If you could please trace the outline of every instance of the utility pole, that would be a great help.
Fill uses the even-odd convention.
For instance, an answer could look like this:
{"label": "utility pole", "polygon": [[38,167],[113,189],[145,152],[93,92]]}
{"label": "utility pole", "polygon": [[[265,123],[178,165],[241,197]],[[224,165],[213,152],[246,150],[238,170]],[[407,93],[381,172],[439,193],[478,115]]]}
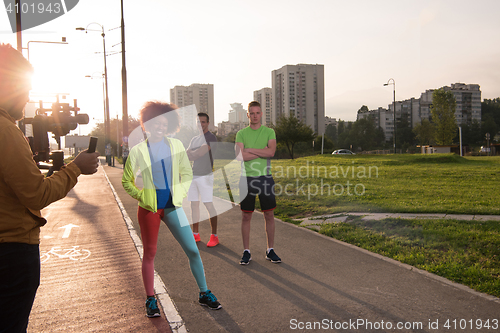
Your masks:
{"label": "utility pole", "polygon": [[122,145],[123,143],[122,155],[124,165],[128,154],[128,112],[127,89],[127,75],[126,71],[125,50],[125,26],[124,19],[123,0],[121,0],[121,33],[122,55],[122,113],[123,133],[122,135],[124,139]]}
{"label": "utility pole", "polygon": [[17,50],[22,53],[22,40],[21,13],[21,8],[22,8],[20,0],[15,0],[16,18],[16,24],[17,44]]}

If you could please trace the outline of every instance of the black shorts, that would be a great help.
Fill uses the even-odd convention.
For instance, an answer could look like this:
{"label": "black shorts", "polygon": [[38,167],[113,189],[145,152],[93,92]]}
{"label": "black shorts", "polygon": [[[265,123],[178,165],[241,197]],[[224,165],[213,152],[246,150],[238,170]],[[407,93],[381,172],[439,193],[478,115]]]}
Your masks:
{"label": "black shorts", "polygon": [[276,202],[274,192],[274,181],[271,175],[266,176],[252,177],[241,177],[239,185],[240,194],[243,193],[248,192],[245,198],[240,202],[241,210],[245,212],[253,212],[255,209],[255,204],[256,196],[259,196],[260,205],[262,211],[274,210],[276,207]]}

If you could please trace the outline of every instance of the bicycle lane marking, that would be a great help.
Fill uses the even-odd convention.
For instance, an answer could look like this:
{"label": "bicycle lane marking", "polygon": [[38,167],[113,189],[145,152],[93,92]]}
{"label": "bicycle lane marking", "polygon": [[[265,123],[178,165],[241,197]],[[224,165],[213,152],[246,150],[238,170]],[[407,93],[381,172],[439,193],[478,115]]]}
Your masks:
{"label": "bicycle lane marking", "polygon": [[[57,223],[48,228],[43,228],[41,232],[43,234],[42,238],[49,244],[46,245],[51,246],[49,250],[40,250],[40,263],[42,264],[50,260],[51,258],[56,259],[66,259],[78,261],[86,259],[91,256],[91,250],[80,248],[80,245],[69,244],[57,245],[61,243],[59,240],[71,239],[72,229],[76,228],[80,228],[80,226],[75,224],[70,223],[59,227],[60,223]],[[47,218],[49,217],[52,210],[49,210],[45,216]],[[61,233],[61,228],[63,232]]]}
{"label": "bicycle lane marking", "polygon": [[79,246],[75,245],[70,248],[66,249],[62,249],[61,246],[57,246],[53,247],[48,251],[41,251],[40,255],[41,263],[48,261],[51,257],[51,255],[60,259],[81,260],[88,258],[91,254],[90,250],[84,249],[79,249]]}

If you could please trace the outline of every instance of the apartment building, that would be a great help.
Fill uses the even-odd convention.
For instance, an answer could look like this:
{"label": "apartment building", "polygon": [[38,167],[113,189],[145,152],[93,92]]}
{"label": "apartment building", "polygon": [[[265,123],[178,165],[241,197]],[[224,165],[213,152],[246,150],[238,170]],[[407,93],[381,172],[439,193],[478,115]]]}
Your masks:
{"label": "apartment building", "polygon": [[[469,123],[476,120],[481,122],[481,93],[479,84],[470,84],[456,83],[449,86],[441,87],[446,91],[451,91],[455,97],[456,103],[455,118],[458,125],[465,123]],[[407,119],[412,129],[423,120],[421,119],[427,119],[431,120],[432,95],[435,89],[429,89],[422,93],[420,98],[412,98],[405,100],[395,102],[396,122],[400,121],[403,118]],[[375,124],[383,128],[385,135],[387,141],[391,141],[394,133],[394,103],[390,103],[387,109],[380,108],[362,113],[358,113],[357,119],[370,118],[374,120]]]}
{"label": "apartment building", "polygon": [[336,127],[338,127],[338,123],[336,119],[337,118],[333,118],[326,116],[325,117],[325,121],[324,119],[325,127],[325,128],[329,125],[331,124]]}
{"label": "apartment building", "polygon": [[381,127],[385,134],[386,141],[391,141],[394,133],[394,123],[393,119],[394,115],[392,111],[379,107],[378,109],[366,111],[358,111],[357,120],[364,119],[368,119],[372,120],[377,127]]}
{"label": "apartment building", "polygon": [[479,122],[481,121],[481,93],[479,84],[473,84],[455,83],[450,86],[443,87],[445,91],[451,91],[455,98],[456,102],[456,106],[455,115],[457,124],[468,123],[472,122],[475,120]]}
{"label": "apartment building", "polygon": [[244,128],[248,126],[248,121],[244,122],[242,121],[238,122],[234,122],[224,121],[218,124],[218,130],[217,134],[220,136],[226,136],[231,133],[233,132],[235,133]]}
{"label": "apartment building", "polygon": [[[192,84],[189,86],[176,86],[170,90],[170,102],[178,106],[179,108],[195,105],[197,112],[203,112],[208,114],[210,118],[209,130],[213,132],[215,128],[214,123],[214,93],[213,84]],[[197,117],[195,112],[180,112],[181,120],[181,126],[192,127],[196,122]]]}
{"label": "apartment building", "polygon": [[272,112],[272,88],[267,87],[256,91],[254,91],[254,100],[257,101],[261,104],[261,108],[263,113],[262,122],[263,125],[269,126],[273,123],[272,120],[273,119]]}
{"label": "apartment building", "polygon": [[324,134],[325,124],[324,69],[324,65],[318,64],[299,64],[297,65],[286,65],[279,69],[272,71],[272,91],[271,120],[274,124],[281,115],[296,117],[304,123],[310,126],[319,135]]}
{"label": "apartment building", "polygon": [[245,122],[249,123],[248,122],[247,112],[243,107],[242,103],[232,103],[231,105],[230,103],[231,109],[228,114],[228,119],[230,123]]}
{"label": "apartment building", "polygon": [[[479,122],[481,121],[481,95],[480,86],[477,84],[471,84],[455,83],[450,86],[441,87],[446,91],[451,91],[455,97],[456,103],[455,116],[457,125],[464,123],[469,123],[475,120]],[[400,102],[396,102],[396,104],[401,103],[411,104],[405,113],[404,109],[402,115],[406,113],[411,116],[411,120],[412,127],[421,122],[422,119],[427,119],[431,120],[432,116],[431,114],[432,96],[435,89],[429,89],[422,93],[419,99],[412,98],[412,99]],[[398,120],[399,118],[398,107],[396,107],[396,114]]]}

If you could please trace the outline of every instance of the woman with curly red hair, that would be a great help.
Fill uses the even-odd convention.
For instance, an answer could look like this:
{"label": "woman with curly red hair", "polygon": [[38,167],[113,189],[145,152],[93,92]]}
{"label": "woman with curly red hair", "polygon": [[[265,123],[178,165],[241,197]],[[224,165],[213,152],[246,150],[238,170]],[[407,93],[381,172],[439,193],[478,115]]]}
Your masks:
{"label": "woman with curly red hair", "polygon": [[[199,303],[212,309],[220,309],[221,305],[207,287],[202,261],[187,218],[182,206],[182,200],[186,195],[193,177],[190,163],[183,145],[179,140],[166,136],[177,132],[180,126],[179,117],[176,105],[160,102],[147,102],[141,110],[140,115],[141,127],[148,138],[134,146],[131,150],[125,165],[122,180],[123,186],[127,193],[139,201],[138,215],[144,251],[142,266],[143,280],[147,296],[146,304],[147,316],[152,317],[161,316],[154,293],[154,259],[156,254],[158,234],[161,221],[165,223],[188,257],[191,270],[200,290]],[[135,178],[139,171],[141,175],[143,184],[141,189],[136,185]]]}

